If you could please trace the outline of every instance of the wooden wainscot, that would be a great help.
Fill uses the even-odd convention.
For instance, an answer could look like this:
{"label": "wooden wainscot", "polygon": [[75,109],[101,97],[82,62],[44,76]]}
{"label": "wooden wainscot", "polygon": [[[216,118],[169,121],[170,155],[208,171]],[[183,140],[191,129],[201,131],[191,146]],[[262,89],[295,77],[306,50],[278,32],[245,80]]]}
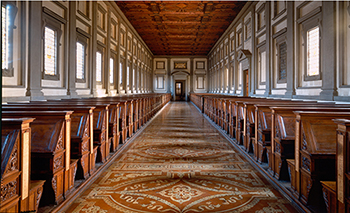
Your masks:
{"label": "wooden wainscot", "polygon": [[350,119],[350,112],[311,112],[295,111],[296,120],[295,157],[295,184],[296,191],[300,196],[300,200],[304,205],[308,205],[311,209],[316,208],[326,208],[325,205],[322,207],[323,200],[322,193],[322,189],[320,181],[336,181],[336,171],[335,167],[336,163],[335,159],[336,151],[336,138],[337,126],[333,121],[333,119],[341,118]]}
{"label": "wooden wainscot", "polygon": [[30,123],[33,122],[34,118],[2,118],[2,141],[1,164],[1,203],[0,212],[12,212],[37,211],[42,194],[45,180],[31,180],[30,177],[31,154],[30,156],[31,142],[31,132]]}
{"label": "wooden wainscot", "polygon": [[40,205],[54,204],[59,204],[64,200],[64,196],[68,188],[68,183],[65,179],[65,173],[69,171],[71,162],[70,159],[70,116],[73,111],[3,111],[2,116],[6,118],[13,117],[34,117],[36,118],[31,125],[32,132],[31,137],[31,180],[39,180],[43,179],[46,180],[43,191],[43,198],[40,203]]}

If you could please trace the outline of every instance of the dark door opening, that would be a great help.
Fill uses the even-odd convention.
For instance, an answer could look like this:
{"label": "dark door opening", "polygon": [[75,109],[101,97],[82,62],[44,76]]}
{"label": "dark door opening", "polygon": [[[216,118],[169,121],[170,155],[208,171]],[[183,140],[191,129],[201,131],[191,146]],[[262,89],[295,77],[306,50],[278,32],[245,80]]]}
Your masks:
{"label": "dark door opening", "polygon": [[243,92],[243,96],[248,96],[249,92],[249,77],[248,70],[246,70],[242,73],[244,73],[244,79],[245,77],[244,82],[245,80],[244,84],[245,82],[244,87],[245,87]]}
{"label": "dark door opening", "polygon": [[176,81],[175,84],[175,101],[185,101],[185,91],[184,84],[185,86],[185,81]]}

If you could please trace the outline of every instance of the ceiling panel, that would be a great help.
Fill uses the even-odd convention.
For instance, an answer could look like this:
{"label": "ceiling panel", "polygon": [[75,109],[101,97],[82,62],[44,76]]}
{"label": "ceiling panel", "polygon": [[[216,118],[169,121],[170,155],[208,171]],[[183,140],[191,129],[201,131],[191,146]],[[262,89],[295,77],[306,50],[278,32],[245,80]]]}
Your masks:
{"label": "ceiling panel", "polygon": [[148,46],[154,55],[207,55],[213,46],[234,19],[247,1],[116,1],[116,3],[131,23]]}

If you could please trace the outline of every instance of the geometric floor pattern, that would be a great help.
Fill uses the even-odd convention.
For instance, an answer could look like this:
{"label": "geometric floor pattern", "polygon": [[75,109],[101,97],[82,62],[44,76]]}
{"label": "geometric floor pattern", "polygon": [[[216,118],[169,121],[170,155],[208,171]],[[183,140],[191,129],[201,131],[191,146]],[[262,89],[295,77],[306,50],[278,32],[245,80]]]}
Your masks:
{"label": "geometric floor pattern", "polygon": [[171,102],[132,143],[133,143],[80,197],[76,199],[66,212],[83,213],[105,213],[109,212],[138,213],[164,212],[169,213],[230,213],[251,212],[258,213],[297,212],[288,201],[283,198],[234,148],[195,108],[192,104],[185,102]]}

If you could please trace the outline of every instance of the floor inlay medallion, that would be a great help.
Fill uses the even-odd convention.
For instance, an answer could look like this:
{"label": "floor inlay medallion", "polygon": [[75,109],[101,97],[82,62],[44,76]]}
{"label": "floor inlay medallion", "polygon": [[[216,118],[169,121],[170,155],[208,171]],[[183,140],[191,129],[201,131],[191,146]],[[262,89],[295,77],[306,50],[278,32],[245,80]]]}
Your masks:
{"label": "floor inlay medallion", "polygon": [[231,144],[213,128],[191,104],[183,102],[179,103],[174,102],[169,104],[135,140],[131,146],[95,182],[91,187],[87,190],[68,208],[66,212],[91,212],[102,213],[106,212],[139,213],[163,212],[186,213],[228,213],[251,212],[257,213],[278,212],[296,212],[292,205],[279,194],[256,170],[237,153]]}

